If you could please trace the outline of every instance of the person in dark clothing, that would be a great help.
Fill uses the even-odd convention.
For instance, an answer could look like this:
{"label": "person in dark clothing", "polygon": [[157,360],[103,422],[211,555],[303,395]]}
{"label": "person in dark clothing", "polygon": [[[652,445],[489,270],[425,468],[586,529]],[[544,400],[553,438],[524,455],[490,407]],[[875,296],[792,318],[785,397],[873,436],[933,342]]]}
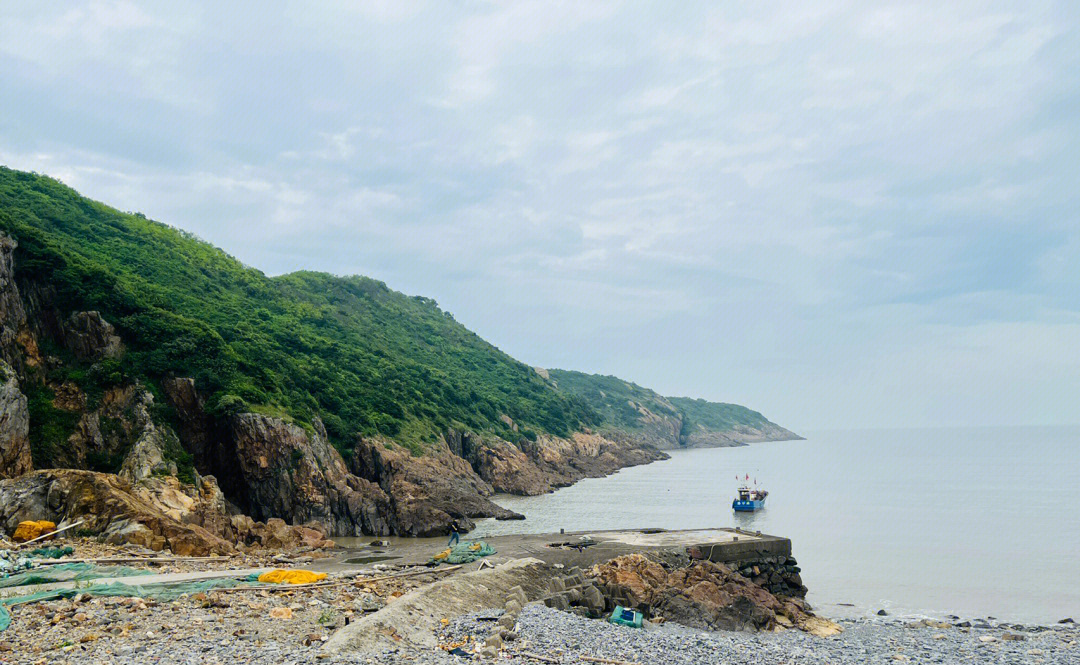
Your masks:
{"label": "person in dark clothing", "polygon": [[456,520],[451,522],[450,527],[451,532],[448,543],[448,547],[452,547],[459,542],[459,526]]}

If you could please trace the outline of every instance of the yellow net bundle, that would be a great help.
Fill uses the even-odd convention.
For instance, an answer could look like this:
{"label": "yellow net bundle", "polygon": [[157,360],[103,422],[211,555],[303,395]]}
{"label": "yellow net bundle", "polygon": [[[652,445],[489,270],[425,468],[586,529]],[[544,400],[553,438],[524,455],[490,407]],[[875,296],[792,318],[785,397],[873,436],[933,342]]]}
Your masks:
{"label": "yellow net bundle", "polygon": [[318,573],[306,570],[289,570],[277,569],[262,574],[257,578],[257,582],[270,583],[308,584],[326,579],[327,573]]}

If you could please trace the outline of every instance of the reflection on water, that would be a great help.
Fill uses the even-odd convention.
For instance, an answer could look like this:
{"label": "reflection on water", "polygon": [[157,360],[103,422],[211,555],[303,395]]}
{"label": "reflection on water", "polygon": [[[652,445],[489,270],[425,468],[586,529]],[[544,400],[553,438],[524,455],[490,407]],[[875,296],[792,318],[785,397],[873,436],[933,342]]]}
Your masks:
{"label": "reflection on water", "polygon": [[[476,535],[642,527],[689,528],[732,526],[790,537],[813,602],[829,615],[868,614],[884,607],[895,613],[1000,617],[1007,620],[1049,622],[1080,613],[1080,569],[1073,563],[1080,548],[1080,521],[1075,518],[1080,499],[1080,427],[1034,429],[1006,428],[871,431],[819,433],[804,441],[766,443],[736,448],[677,451],[671,459],[622,471],[605,479],[590,479],[542,497],[498,496],[495,501],[528,517],[522,522],[483,521]],[[753,513],[734,513],[730,506],[737,484],[734,477],[748,472],[770,492],[766,509]]]}

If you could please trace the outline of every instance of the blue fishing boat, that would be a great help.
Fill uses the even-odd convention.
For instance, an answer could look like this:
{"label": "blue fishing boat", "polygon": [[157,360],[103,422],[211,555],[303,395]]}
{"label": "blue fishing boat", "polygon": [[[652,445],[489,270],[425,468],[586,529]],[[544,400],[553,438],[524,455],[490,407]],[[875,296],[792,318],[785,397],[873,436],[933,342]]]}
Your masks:
{"label": "blue fishing boat", "polygon": [[[732,507],[734,511],[743,512],[750,512],[763,509],[768,492],[757,487],[755,479],[755,486],[751,487],[747,484],[740,486],[738,490],[738,497],[732,501]],[[745,480],[749,481],[749,475]]]}

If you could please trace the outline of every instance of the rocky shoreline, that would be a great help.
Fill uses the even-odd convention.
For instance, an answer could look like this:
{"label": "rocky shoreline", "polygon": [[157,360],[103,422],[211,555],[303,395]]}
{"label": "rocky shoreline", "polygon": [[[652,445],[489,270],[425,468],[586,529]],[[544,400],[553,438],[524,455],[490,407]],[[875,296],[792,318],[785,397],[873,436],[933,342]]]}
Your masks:
{"label": "rocky shoreline", "polygon": [[[1044,626],[951,618],[947,621],[880,617],[832,622],[813,615],[801,597],[772,593],[753,581],[753,571],[695,559],[686,553],[662,552],[658,556],[624,555],[583,570],[537,559],[494,556],[495,566],[429,567],[410,562],[390,565],[365,563],[364,552],[298,545],[193,559],[167,556],[139,546],[105,544],[96,539],[72,538],[53,543],[73,546],[72,560],[117,561],[174,582],[234,576],[242,588],[252,572],[277,568],[326,571],[328,579],[306,585],[193,591],[168,600],[146,595],[120,597],[100,596],[89,583],[70,583],[68,596],[11,607],[11,625],[0,633],[0,663],[61,663],[416,663],[438,665],[463,662],[684,664],[709,663],[760,665],[926,662],[957,664],[972,662],[1080,664],[1080,627],[1071,623]],[[604,620],[615,604],[644,608],[647,618],[642,629],[613,625]],[[0,596],[24,595],[41,587],[0,587]]]}
{"label": "rocky shoreline", "polygon": [[[459,665],[474,659],[448,653],[444,646],[481,643],[498,630],[502,610],[473,611],[452,619],[436,636],[441,646],[422,651],[393,648],[374,652],[334,653],[323,649],[326,639],[347,617],[360,615],[389,603],[403,589],[383,583],[369,592],[354,593],[320,589],[253,597],[234,594],[203,594],[172,603],[146,603],[128,599],[67,600],[44,603],[31,612],[20,612],[8,633],[0,633],[0,663],[118,663],[136,665],[151,663],[350,663]],[[996,663],[1074,665],[1080,662],[1080,630],[1074,625],[957,627],[948,623],[891,619],[841,620],[842,633],[828,639],[790,630],[777,633],[758,633],[696,630],[670,623],[643,629],[623,627],[530,603],[517,615],[513,639],[503,643],[497,662],[536,665],[540,663],[578,664],[595,658],[630,663],[765,665],[837,665],[861,663]]]}

